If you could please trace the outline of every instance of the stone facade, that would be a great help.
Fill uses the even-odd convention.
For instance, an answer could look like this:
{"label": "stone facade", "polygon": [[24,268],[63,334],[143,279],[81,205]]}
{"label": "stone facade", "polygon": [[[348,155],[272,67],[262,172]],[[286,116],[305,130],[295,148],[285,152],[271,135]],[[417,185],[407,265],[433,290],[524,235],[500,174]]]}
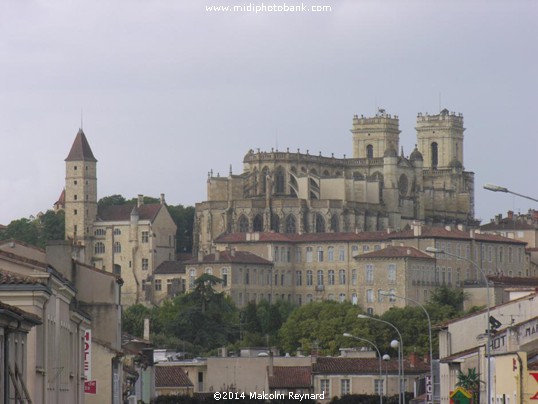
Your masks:
{"label": "stone facade", "polygon": [[388,228],[400,229],[414,220],[435,223],[474,224],[474,174],[463,169],[463,117],[445,110],[438,115],[419,114],[417,118],[417,145],[410,156],[398,155],[399,139],[399,119],[380,110],[375,117],[368,118],[355,116],[352,123],[353,158],[338,158],[312,155],[308,153],[272,150],[268,152],[250,150],[243,159],[243,174],[235,175],[230,171],[227,177],[214,176],[211,171],[207,181],[207,200],[196,205],[194,240],[194,250],[209,251],[212,241],[222,234],[240,232],[316,233],[384,230]]}
{"label": "stone facade", "polygon": [[121,276],[124,281],[122,289],[122,304],[127,306],[146,300],[145,284],[152,283],[153,270],[161,263],[175,258],[176,226],[168,211],[162,193],[160,203],[144,204],[142,195],[138,195],[138,205],[126,205],[97,207],[97,163],[83,130],[79,130],[66,160],[66,177],[64,197],[65,223],[65,238],[73,242],[78,260],[85,263]]}
{"label": "stone facade", "polygon": [[[267,300],[285,299],[300,305],[314,301],[329,300],[350,301],[361,306],[373,314],[380,314],[394,306],[404,306],[408,303],[398,299],[391,301],[378,295],[379,290],[394,290],[397,295],[416,300],[423,303],[428,301],[432,291],[439,286],[462,287],[465,283],[478,284],[482,281],[482,276],[469,262],[444,255],[435,257],[424,253],[427,247],[439,248],[479,263],[488,275],[499,275],[502,270],[506,273],[523,274],[525,270],[525,243],[496,235],[482,234],[473,230],[466,231],[452,227],[442,228],[415,224],[408,229],[397,232],[384,231],[347,233],[313,233],[303,234],[255,233],[238,233],[222,235],[215,240],[215,246],[221,253],[236,250],[236,254],[242,251],[249,252],[272,262],[271,294],[262,296]],[[253,286],[244,283],[237,288],[252,291]],[[259,301],[262,295],[250,293],[249,299]]]}

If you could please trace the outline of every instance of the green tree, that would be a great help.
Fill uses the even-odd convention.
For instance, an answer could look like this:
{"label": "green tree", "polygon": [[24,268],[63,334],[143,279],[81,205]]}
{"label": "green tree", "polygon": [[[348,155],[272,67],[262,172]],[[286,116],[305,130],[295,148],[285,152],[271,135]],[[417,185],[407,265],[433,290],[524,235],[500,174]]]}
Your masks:
{"label": "green tree", "polygon": [[31,220],[27,218],[20,218],[22,219],[13,220],[0,235],[2,239],[13,239],[17,240],[36,246],[39,238],[37,224],[36,220]]}
{"label": "green tree", "polygon": [[452,307],[455,313],[463,311],[463,304],[465,299],[465,295],[463,289],[457,288],[450,288],[446,286],[442,286],[435,289],[432,293],[430,301],[431,303],[436,304],[443,306],[443,305]]}
{"label": "green tree", "polygon": [[102,198],[98,201],[98,208],[99,208],[116,205],[123,205],[127,203],[126,199],[121,195],[117,194],[113,194],[115,195],[106,196]]}
{"label": "green tree", "polygon": [[39,217],[38,232],[38,236],[37,245],[42,248],[44,248],[49,240],[65,240],[65,214],[63,210],[56,212],[49,210],[46,213]]}
{"label": "green tree", "polygon": [[184,207],[183,205],[179,205],[173,206],[169,205],[168,210],[174,221],[177,227],[176,238],[176,252],[192,252],[193,229],[195,208],[191,206]]}
{"label": "green tree", "polygon": [[151,318],[151,310],[147,307],[141,304],[136,304],[129,307],[122,312],[122,331],[135,336],[139,337],[143,337],[144,319],[147,318]]}

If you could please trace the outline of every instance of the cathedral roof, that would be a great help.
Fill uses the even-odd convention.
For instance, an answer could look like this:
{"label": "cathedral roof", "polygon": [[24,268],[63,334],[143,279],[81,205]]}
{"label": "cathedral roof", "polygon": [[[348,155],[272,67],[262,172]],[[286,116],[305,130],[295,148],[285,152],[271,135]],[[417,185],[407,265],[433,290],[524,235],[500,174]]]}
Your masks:
{"label": "cathedral roof", "polygon": [[79,129],[72,146],[70,151],[65,161],[91,161],[95,162],[97,161],[94,156],[90,146],[84,133],[82,129]]}
{"label": "cathedral roof", "polygon": [[[126,204],[124,205],[112,205],[98,208],[98,220],[103,221],[129,221],[133,210],[133,204]],[[162,204],[158,203],[154,204],[143,204],[137,208],[140,220],[146,220],[153,221],[161,208]]]}

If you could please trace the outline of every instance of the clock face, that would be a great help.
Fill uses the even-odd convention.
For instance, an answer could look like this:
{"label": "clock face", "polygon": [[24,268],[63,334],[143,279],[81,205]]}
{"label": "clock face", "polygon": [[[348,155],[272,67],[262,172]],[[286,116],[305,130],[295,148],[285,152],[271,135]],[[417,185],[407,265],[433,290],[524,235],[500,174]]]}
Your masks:
{"label": "clock face", "polygon": [[406,196],[408,191],[408,181],[407,177],[403,174],[402,174],[399,179],[398,182],[398,187],[400,196]]}

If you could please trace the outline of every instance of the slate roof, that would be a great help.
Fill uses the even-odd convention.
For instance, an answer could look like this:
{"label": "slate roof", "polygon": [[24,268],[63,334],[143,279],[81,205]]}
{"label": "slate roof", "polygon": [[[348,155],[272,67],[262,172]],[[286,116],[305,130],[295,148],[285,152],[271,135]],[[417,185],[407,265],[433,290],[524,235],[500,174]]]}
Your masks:
{"label": "slate roof", "polygon": [[175,261],[164,261],[154,270],[154,274],[185,274],[185,265],[183,262]]}
{"label": "slate roof", "polygon": [[79,129],[72,146],[70,151],[65,161],[91,161],[95,162],[97,161],[93,154],[92,150],[82,129]]}
{"label": "slate roof", "polygon": [[155,366],[155,387],[193,387],[193,384],[181,366],[169,365],[162,366]]}
{"label": "slate roof", "polygon": [[310,366],[273,366],[273,376],[269,375],[269,388],[274,389],[287,389],[310,388],[312,387],[312,372]]}
{"label": "slate roof", "polygon": [[[379,358],[344,358],[318,357],[316,363],[313,364],[313,374],[340,374],[344,373],[349,374],[374,374],[379,373]],[[423,362],[419,362],[416,366],[412,366],[408,360],[404,360],[404,369],[406,374],[421,373],[430,371],[430,366]],[[384,362],[382,366],[384,371],[386,366],[388,373],[398,372],[398,360],[394,358]]]}
{"label": "slate roof", "polygon": [[387,246],[386,248],[362,254],[356,257],[361,259],[382,258],[421,258],[435,260],[435,258],[413,247],[397,246]]}
{"label": "slate roof", "polygon": [[[112,205],[98,208],[98,221],[130,221],[131,213],[135,207],[135,205],[129,204],[123,205]],[[160,209],[163,205],[159,203],[153,204],[144,204],[136,208],[139,215],[139,220],[146,220],[153,221],[157,215]]]}
{"label": "slate roof", "polygon": [[185,264],[216,263],[230,263],[249,264],[272,265],[272,262],[265,259],[255,254],[249,252],[241,251],[229,252],[231,251],[219,251],[218,254],[216,253],[209,254],[204,256],[201,261],[196,258],[186,261],[185,260]]}

